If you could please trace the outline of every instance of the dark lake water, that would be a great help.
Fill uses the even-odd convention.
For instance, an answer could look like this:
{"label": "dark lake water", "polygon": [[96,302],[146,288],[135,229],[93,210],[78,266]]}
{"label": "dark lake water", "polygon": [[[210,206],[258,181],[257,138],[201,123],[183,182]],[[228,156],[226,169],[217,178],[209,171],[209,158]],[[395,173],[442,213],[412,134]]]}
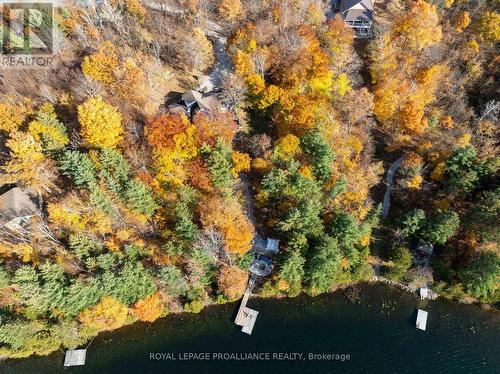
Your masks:
{"label": "dark lake water", "polygon": [[[303,296],[292,299],[271,300],[251,299],[248,306],[260,312],[252,336],[242,333],[231,320],[236,304],[209,307],[198,315],[186,314],[169,316],[152,324],[138,323],[112,332],[100,334],[88,349],[86,367],[63,368],[63,353],[58,352],[48,356],[0,362],[0,373],[12,374],[51,373],[120,373],[200,373],[405,373],[500,373],[500,313],[486,312],[475,306],[442,301],[421,301],[417,297],[387,286],[370,284],[361,286],[361,303],[351,303],[339,292],[314,298]],[[417,306],[429,311],[427,331],[417,330],[414,326]],[[309,353],[350,355],[350,359],[344,361],[309,359]],[[189,353],[209,353],[210,360],[180,360]],[[262,360],[235,360],[248,353],[261,353]],[[280,359],[279,353],[301,353],[303,359],[293,360],[291,355],[286,359]],[[150,360],[151,353],[169,353],[170,359]],[[214,359],[225,353],[239,354],[231,360]],[[270,360],[264,360],[267,352]]]}

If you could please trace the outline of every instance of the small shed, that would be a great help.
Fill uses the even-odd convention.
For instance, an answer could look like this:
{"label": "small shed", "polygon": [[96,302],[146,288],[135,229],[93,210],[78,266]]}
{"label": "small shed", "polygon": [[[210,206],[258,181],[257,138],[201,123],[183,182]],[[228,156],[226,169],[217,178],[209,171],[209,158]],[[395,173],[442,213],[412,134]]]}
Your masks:
{"label": "small shed", "polygon": [[420,309],[418,309],[416,323],[416,328],[425,331],[427,322],[428,312]]}
{"label": "small shed", "polygon": [[35,202],[35,195],[31,190],[18,187],[14,187],[0,196],[0,227],[5,227],[11,230],[18,230],[34,216],[41,214]]}
{"label": "small shed", "polygon": [[66,367],[73,366],[80,366],[85,365],[86,357],[86,349],[77,349],[73,350],[67,350],[65,354],[64,366]]}
{"label": "small shed", "polygon": [[243,332],[247,334],[251,335],[259,312],[255,310],[245,307],[244,312],[243,310],[244,322],[242,329]]}
{"label": "small shed", "polygon": [[428,287],[429,286],[425,286],[420,288],[420,295],[421,299],[433,300],[437,299],[437,298],[439,295]]}
{"label": "small shed", "polygon": [[251,273],[260,276],[268,276],[271,272],[273,268],[273,264],[272,262],[268,257],[260,255],[257,255],[251,264],[249,270]]}
{"label": "small shed", "polygon": [[267,255],[278,254],[279,250],[279,240],[270,238],[265,239],[257,238],[254,240],[254,244],[253,248],[256,253],[259,253]]}
{"label": "small shed", "polygon": [[420,298],[423,299],[429,299],[429,291],[430,291],[428,287],[426,286],[420,288]]}

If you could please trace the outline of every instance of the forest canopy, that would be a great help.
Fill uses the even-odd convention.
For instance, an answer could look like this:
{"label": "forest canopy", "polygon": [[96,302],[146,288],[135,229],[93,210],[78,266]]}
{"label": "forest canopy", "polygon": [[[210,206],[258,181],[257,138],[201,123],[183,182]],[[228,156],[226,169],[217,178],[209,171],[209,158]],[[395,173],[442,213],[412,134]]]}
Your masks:
{"label": "forest canopy", "polygon": [[[171,1],[162,12],[152,2],[137,0],[105,0],[80,7],[63,6],[55,9],[55,28],[60,42],[51,69],[5,70],[0,87],[0,204],[0,358],[47,354],[61,347],[72,349],[83,345],[100,332],[113,330],[136,321],[152,322],[170,313],[198,312],[209,304],[235,301],[245,292],[256,239],[275,238],[280,244],[271,275],[259,278],[254,292],[263,297],[317,295],[354,283],[382,278],[416,289],[426,284],[443,297],[497,305],[500,301],[499,201],[498,86],[499,2],[463,0],[389,0],[375,3],[375,21],[369,38],[361,38],[325,0]],[[17,220],[4,207],[12,196],[21,196],[30,213]],[[382,216],[385,188],[392,188],[390,211]],[[384,174],[399,159],[392,186],[387,186]],[[433,249],[423,263],[417,249],[422,246]],[[186,93],[197,103],[187,104]]]}

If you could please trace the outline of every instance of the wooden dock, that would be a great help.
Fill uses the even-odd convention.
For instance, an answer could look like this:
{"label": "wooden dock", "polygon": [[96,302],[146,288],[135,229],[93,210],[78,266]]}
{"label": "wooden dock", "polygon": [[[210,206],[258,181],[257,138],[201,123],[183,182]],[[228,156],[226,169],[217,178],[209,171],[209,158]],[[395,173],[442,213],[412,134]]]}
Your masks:
{"label": "wooden dock", "polygon": [[73,366],[80,366],[85,365],[86,357],[86,349],[78,349],[74,350],[67,350],[65,354],[64,366],[66,367]]}
{"label": "wooden dock", "polygon": [[252,275],[249,280],[246,290],[239,307],[235,320],[235,324],[243,327],[242,331],[250,335],[251,335],[256,319],[258,315],[258,311],[251,309],[246,306],[253,289],[255,282],[255,277],[256,276]]}
{"label": "wooden dock", "polygon": [[247,334],[251,335],[256,320],[259,313],[258,311],[246,307],[243,313],[245,317],[245,322],[243,326],[242,331]]}

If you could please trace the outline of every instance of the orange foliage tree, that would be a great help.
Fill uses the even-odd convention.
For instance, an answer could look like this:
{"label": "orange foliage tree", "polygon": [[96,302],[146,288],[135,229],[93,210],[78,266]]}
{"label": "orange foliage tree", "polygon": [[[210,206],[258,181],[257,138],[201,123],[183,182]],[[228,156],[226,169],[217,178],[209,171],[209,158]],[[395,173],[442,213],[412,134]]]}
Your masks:
{"label": "orange foliage tree", "polygon": [[145,134],[148,142],[152,147],[173,148],[174,146],[174,136],[183,132],[187,129],[190,124],[188,118],[184,115],[166,113],[150,119],[147,122],[145,128]]}
{"label": "orange foliage tree", "polygon": [[231,113],[219,111],[216,110],[209,114],[201,112],[198,113],[193,120],[193,124],[197,127],[196,140],[199,145],[206,143],[211,145],[215,145],[217,139],[220,138],[224,140],[226,144],[231,144],[237,131],[237,126]]}
{"label": "orange foliage tree", "polygon": [[126,321],[128,313],[128,308],[117,300],[109,296],[104,296],[98,304],[91,308],[83,311],[79,315],[79,320],[83,326],[88,328],[93,331],[103,331],[116,329],[124,325]]}
{"label": "orange foliage tree", "polygon": [[165,306],[160,293],[156,293],[151,295],[144,299],[140,300],[135,303],[131,309],[131,313],[138,319],[142,321],[152,322],[161,317],[165,314]]}
{"label": "orange foliage tree", "polygon": [[222,201],[220,197],[216,196],[212,196],[200,206],[200,215],[204,228],[214,227],[224,235],[224,241],[227,251],[233,254],[240,255],[246,252],[250,249],[253,236],[253,226],[242,211],[239,203],[234,199],[229,199]]}
{"label": "orange foliage tree", "polygon": [[225,265],[220,268],[217,278],[218,285],[220,290],[231,300],[235,299],[239,297],[244,293],[248,280],[248,273],[242,270],[235,266],[229,266]]}
{"label": "orange foliage tree", "polygon": [[429,105],[435,101],[435,95],[440,83],[445,79],[445,67],[437,64],[431,65],[419,60],[427,53],[428,49],[441,41],[442,32],[435,6],[424,1],[419,0],[412,3],[409,10],[401,14],[392,25],[390,30],[380,36],[376,42],[372,44],[372,79],[375,84],[374,91],[374,113],[393,142],[391,148],[396,148],[419,140],[426,132],[428,128],[428,119],[426,115]]}

